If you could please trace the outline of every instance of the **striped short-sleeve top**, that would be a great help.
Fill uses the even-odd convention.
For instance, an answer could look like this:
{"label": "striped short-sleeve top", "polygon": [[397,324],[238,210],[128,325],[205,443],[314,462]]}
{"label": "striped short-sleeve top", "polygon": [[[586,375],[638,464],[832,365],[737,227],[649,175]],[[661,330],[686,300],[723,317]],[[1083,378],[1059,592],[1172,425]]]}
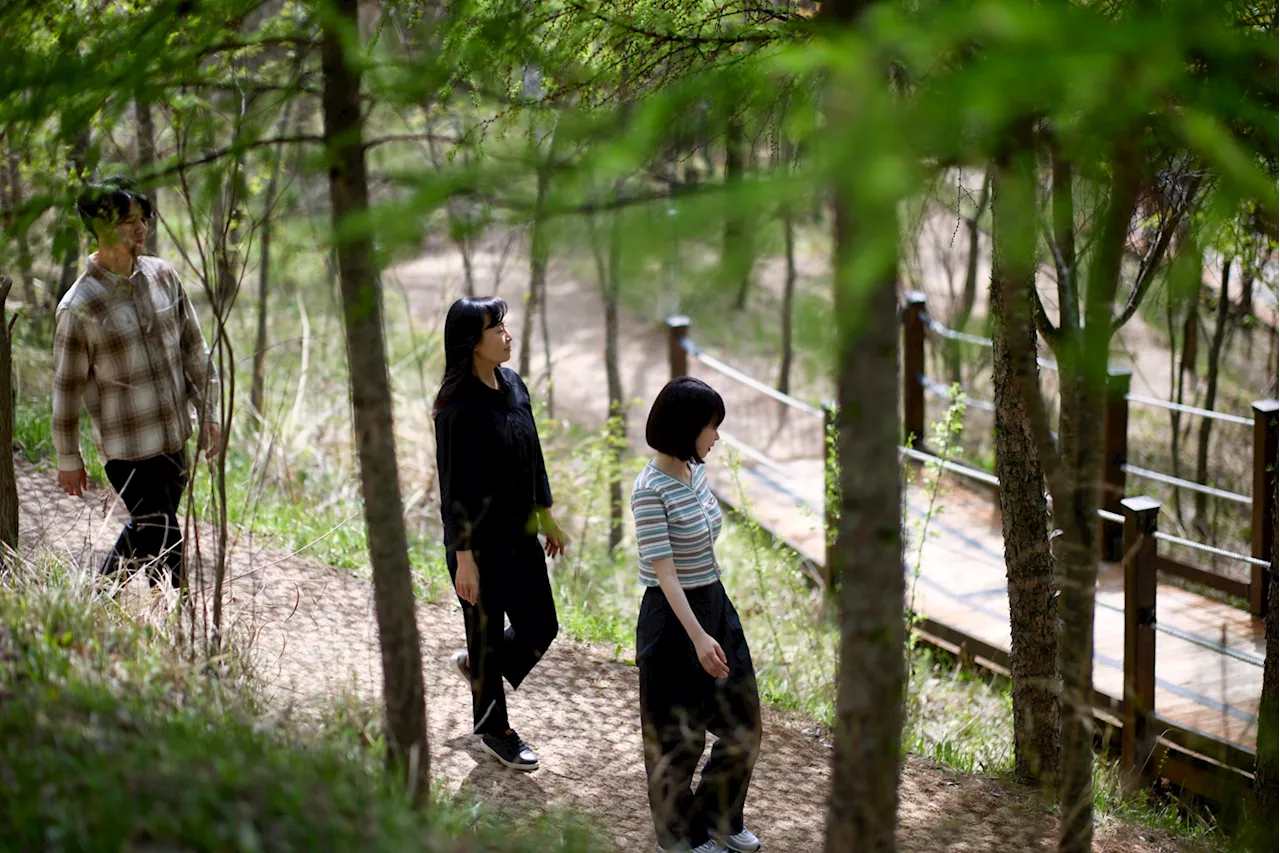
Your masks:
{"label": "striped short-sleeve top", "polygon": [[631,497],[639,552],[639,577],[642,584],[651,587],[660,585],[652,562],[665,557],[673,558],[680,586],[687,588],[706,586],[719,580],[720,572],[713,546],[722,529],[722,515],[717,501],[708,485],[704,465],[691,463],[691,484],[686,483],[662,471],[651,459],[636,479]]}

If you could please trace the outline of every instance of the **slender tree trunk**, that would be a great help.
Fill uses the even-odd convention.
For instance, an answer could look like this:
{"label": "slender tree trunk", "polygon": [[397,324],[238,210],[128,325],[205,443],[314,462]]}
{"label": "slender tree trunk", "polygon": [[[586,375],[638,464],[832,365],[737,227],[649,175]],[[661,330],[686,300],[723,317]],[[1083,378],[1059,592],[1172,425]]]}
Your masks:
{"label": "slender tree trunk", "polygon": [[[623,237],[623,212],[615,210],[612,214],[608,264],[608,283],[605,308],[606,343],[605,351],[609,404],[610,440],[609,455],[610,473],[609,494],[610,518],[609,549],[611,554],[623,540],[622,460],[626,450],[627,428],[627,414],[621,374],[619,346],[619,302],[621,286],[621,253]],[[615,200],[621,195],[623,180],[617,180],[614,189]]]}
{"label": "slender tree trunk", "polygon": [[[1277,720],[1280,713],[1280,622],[1277,605],[1280,600],[1280,586],[1273,575],[1268,586],[1268,603],[1265,625],[1265,650],[1263,682],[1259,708],[1254,790],[1260,834],[1254,845],[1258,853],[1271,853],[1280,847],[1280,803],[1277,798],[1280,781],[1280,727]],[[1272,566],[1280,565],[1280,554],[1278,548],[1280,537],[1275,537],[1272,544]],[[1277,515],[1273,512],[1269,521],[1274,529],[1277,525]]]}
{"label": "slender tree trunk", "polygon": [[[146,100],[134,99],[137,127],[137,160],[139,171],[146,175],[154,171],[156,158],[155,132],[151,104]],[[154,256],[158,253],[158,244],[159,228],[149,228],[145,240],[146,254]],[[150,192],[154,198],[157,193],[157,188],[151,188]]]}
{"label": "slender tree trunk", "polygon": [[995,179],[993,265],[990,292],[993,339],[993,377],[995,401],[996,471],[999,481],[1010,617],[1012,688],[1016,779],[1052,790],[1060,757],[1060,681],[1057,662],[1057,622],[1053,560],[1049,545],[1048,508],[1044,490],[1044,475],[1022,387],[1039,387],[1036,330],[1033,311],[1036,237],[1033,219],[1022,214],[1034,206],[1034,165],[1025,153],[1015,162],[1013,176],[1002,168]]}
{"label": "slender tree trunk", "polygon": [[12,286],[12,279],[8,276],[0,276],[0,570],[9,565],[10,553],[16,553],[19,543],[19,502],[13,458],[14,392],[12,372],[12,322],[4,306]]}
{"label": "slender tree trunk", "polygon": [[[1205,394],[1203,408],[1211,411],[1215,408],[1221,356],[1230,311],[1229,284],[1232,262],[1229,257],[1223,264],[1219,299],[1216,308],[1214,331],[1209,346]],[[1202,484],[1207,483],[1209,447],[1213,418],[1201,417],[1199,427],[1196,460],[1195,481]],[[1208,537],[1211,527],[1208,511],[1207,495],[1196,491],[1194,495],[1196,527],[1201,536]],[[1197,271],[1201,268],[1198,261],[1195,265]]]}
{"label": "slender tree trunk", "polygon": [[[897,447],[900,431],[896,404],[899,377],[896,279],[899,227],[894,200],[857,198],[856,187],[838,177],[833,186],[834,303],[838,345],[836,435],[839,505],[831,573],[836,578],[840,632],[831,793],[825,842],[825,853],[891,853],[895,850],[905,678],[905,580],[901,533],[902,492]],[[827,88],[829,122],[833,129],[856,128],[865,118],[864,109],[838,81]],[[852,26],[871,0],[832,0],[823,6],[822,15],[833,28]],[[878,247],[855,267],[854,256],[868,246]]]}
{"label": "slender tree trunk", "polygon": [[[63,240],[65,244],[62,267],[54,307],[59,303],[74,283],[79,274],[82,223],[76,216],[68,216],[64,228]],[[91,140],[91,134],[87,129],[76,135],[70,160],[71,167],[78,174],[84,171]]]}
{"label": "slender tree trunk", "polygon": [[[978,257],[980,245],[980,223],[990,199],[991,185],[991,177],[988,173],[984,178],[980,197],[974,214],[966,220],[968,232],[968,252],[966,262],[966,271],[960,306],[952,320],[953,327],[962,331],[967,327],[976,303]],[[962,383],[963,349],[960,341],[949,341],[947,345],[950,378],[953,383]]]}
{"label": "slender tree trunk", "polygon": [[[346,333],[351,390],[382,661],[389,761],[407,773],[415,797],[425,797],[429,788],[429,749],[419,632],[416,623],[415,600],[396,457],[391,391],[382,322],[382,310],[371,238],[364,234],[343,239],[337,246],[338,272]],[[347,38],[358,38],[358,0],[334,0],[334,16],[326,21],[322,44],[324,134],[329,153],[329,185],[335,240],[344,218],[364,216],[369,206],[362,137],[363,127],[360,71],[348,64],[343,47]]]}
{"label": "slender tree trunk", "polygon": [[[1178,336],[1176,319],[1178,312],[1178,302],[1171,293],[1166,312],[1169,338],[1171,343],[1170,360],[1170,399],[1183,404],[1186,355],[1188,341],[1184,325],[1184,332],[1182,339],[1183,351],[1180,359],[1177,349]],[[1180,477],[1181,423],[1181,412],[1172,409],[1168,412],[1170,417],[1171,463],[1173,476]],[[1181,489],[1173,489],[1174,512],[1180,527],[1185,525],[1183,507],[1181,499]],[[1191,310],[1195,310],[1193,300]]]}
{"label": "slender tree trunk", "polygon": [[795,256],[794,223],[794,216],[791,206],[788,204],[783,206],[782,217],[786,269],[780,322],[781,326],[781,362],[777,389],[784,394],[790,394],[790,381],[794,351],[793,338],[795,285],[797,276]]}
{"label": "slender tree trunk", "polygon": [[1253,315],[1253,298],[1255,279],[1255,269],[1252,257],[1247,257],[1242,260],[1241,279],[1241,295],[1236,311],[1239,317],[1248,317]]}
{"label": "slender tree trunk", "polygon": [[[24,300],[29,312],[36,312],[39,308],[32,266],[32,259],[27,227],[18,227],[16,235],[18,271],[22,282]],[[16,211],[23,201],[19,153],[10,138],[8,142],[7,159],[7,185],[8,189],[7,204],[11,211]]]}
{"label": "slender tree trunk", "polygon": [[727,282],[737,282],[738,290],[735,299],[735,309],[744,310],[749,293],[752,265],[751,253],[746,240],[746,223],[738,196],[744,176],[745,147],[744,130],[739,120],[732,118],[729,122],[725,147],[725,183],[728,194],[722,253],[722,266]]}
{"label": "slender tree trunk", "polygon": [[531,366],[534,316],[544,297],[549,250],[546,229],[546,198],[550,180],[550,172],[554,157],[554,131],[548,154],[538,167],[534,213],[530,233],[530,273],[529,294],[522,322],[519,369],[522,376],[528,376]]}
{"label": "slender tree trunk", "polygon": [[[283,157],[283,142],[276,146],[267,188],[263,201],[257,303],[256,331],[251,392],[251,405],[254,411],[260,415],[265,414],[265,380],[268,339],[269,292],[271,265],[271,243],[274,208],[277,200]],[[295,102],[291,99],[286,103],[279,122],[279,134],[282,138],[290,124],[290,115]]]}
{"label": "slender tree trunk", "polygon": [[1141,183],[1132,142],[1123,139],[1120,144],[1106,209],[1088,275],[1084,321],[1078,335],[1070,339],[1079,344],[1066,360],[1067,370],[1062,373],[1063,419],[1071,412],[1075,433],[1071,444],[1063,443],[1061,463],[1067,475],[1053,482],[1054,525],[1064,533],[1056,539],[1060,614],[1059,656],[1063,685],[1062,758],[1059,791],[1059,853],[1088,853],[1092,846],[1093,748],[1094,723],[1092,698],[1095,592],[1097,577],[1097,512],[1100,502],[1103,436],[1108,350],[1112,335],[1113,313],[1123,254]]}
{"label": "slender tree trunk", "polygon": [[[609,415],[606,428],[608,465],[610,534],[608,550],[613,551],[622,540],[622,522],[623,510],[621,472],[621,462],[626,440],[626,411],[621,377],[618,341],[619,327],[620,260],[622,236],[622,214],[615,211],[612,215],[607,249],[603,244],[595,215],[590,213],[588,221],[604,304],[605,322],[605,353]],[[620,179],[614,186],[614,198],[620,194],[623,183]]]}

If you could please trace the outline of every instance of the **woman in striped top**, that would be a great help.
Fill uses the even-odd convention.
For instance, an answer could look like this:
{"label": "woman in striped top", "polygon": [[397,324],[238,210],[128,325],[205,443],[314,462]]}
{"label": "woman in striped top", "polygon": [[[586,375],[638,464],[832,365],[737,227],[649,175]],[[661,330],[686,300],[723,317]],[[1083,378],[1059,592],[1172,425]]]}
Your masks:
{"label": "woman in striped top", "polygon": [[[700,380],[682,376],[664,387],[653,404],[646,426],[646,442],[657,452],[636,479],[631,499],[637,534],[641,583],[646,586],[638,618],[636,648],[640,685],[640,704],[650,805],[661,851],[754,853],[760,841],[744,825],[744,802],[761,741],[761,719],[755,673],[739,617],[722,586],[714,545],[723,525],[720,509],[708,486],[703,459],[719,438],[717,430],[726,413],[720,395]],[[717,736],[696,792],[690,791],[695,769],[704,749],[707,730]]]}

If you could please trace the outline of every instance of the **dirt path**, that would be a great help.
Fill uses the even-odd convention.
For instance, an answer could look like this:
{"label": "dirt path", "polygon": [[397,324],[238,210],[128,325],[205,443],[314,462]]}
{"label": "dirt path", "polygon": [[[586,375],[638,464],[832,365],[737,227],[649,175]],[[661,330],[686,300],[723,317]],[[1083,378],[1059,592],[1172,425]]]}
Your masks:
{"label": "dirt path", "polygon": [[[468,690],[450,670],[446,654],[463,644],[462,619],[455,606],[425,603],[419,607],[434,773],[451,791],[467,793],[502,807],[538,810],[555,803],[577,807],[593,817],[620,850],[652,850],[654,841],[646,803],[634,667],[614,660],[607,651],[559,639],[511,703],[513,721],[540,752],[543,768],[529,775],[505,770],[481,753],[471,735]],[[370,585],[355,576],[299,558],[275,554],[241,543],[231,555],[228,622],[251,641],[250,654],[273,707],[310,716],[351,695],[376,704],[380,698],[380,672]],[[1053,850],[1054,822],[1044,811],[992,780],[962,775],[910,758],[902,774],[899,838],[905,851]],[[831,750],[811,721],[766,711],[763,748],[747,807],[747,819],[771,853],[797,853],[821,849]],[[92,567],[94,554],[111,545],[121,520],[106,492],[95,492],[82,501],[58,493],[51,473],[23,464],[18,471],[24,543],[55,550],[75,565]],[[1097,851],[1150,851],[1190,849],[1114,823],[1099,829]],[[146,596],[144,584],[135,581],[136,595]]]}

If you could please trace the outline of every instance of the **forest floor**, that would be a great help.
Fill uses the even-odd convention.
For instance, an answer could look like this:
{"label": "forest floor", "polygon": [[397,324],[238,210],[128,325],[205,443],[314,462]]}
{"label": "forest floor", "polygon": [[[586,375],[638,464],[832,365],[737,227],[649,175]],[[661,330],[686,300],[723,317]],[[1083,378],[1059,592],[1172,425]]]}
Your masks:
{"label": "forest floor", "polygon": [[[637,705],[636,670],[611,650],[559,639],[511,703],[512,721],[541,754],[541,769],[528,775],[504,769],[482,753],[470,732],[470,703],[466,687],[452,671],[446,656],[464,644],[461,615],[452,603],[422,602],[418,610],[428,702],[433,775],[445,789],[520,813],[562,804],[585,813],[620,850],[652,850],[654,838],[647,807]],[[239,541],[229,554],[226,622],[265,688],[265,704],[275,712],[317,721],[341,708],[377,721],[382,682],[370,583],[349,573],[299,557],[258,550],[251,541]],[[902,769],[898,835],[903,851],[1011,851],[1055,849],[1056,820],[1050,811],[1025,792],[992,778],[961,774],[929,762],[908,757]],[[832,747],[814,721],[766,708],[763,747],[747,806],[747,821],[772,853],[821,849]],[[97,489],[80,500],[58,492],[52,472],[20,462],[18,468],[24,547],[45,547],[88,573],[115,538],[122,516],[111,492]],[[1191,842],[1117,821],[1105,821],[1096,831],[1095,850],[1107,853],[1198,849]],[[152,593],[137,579],[122,596],[127,610],[167,612],[175,598]]]}

